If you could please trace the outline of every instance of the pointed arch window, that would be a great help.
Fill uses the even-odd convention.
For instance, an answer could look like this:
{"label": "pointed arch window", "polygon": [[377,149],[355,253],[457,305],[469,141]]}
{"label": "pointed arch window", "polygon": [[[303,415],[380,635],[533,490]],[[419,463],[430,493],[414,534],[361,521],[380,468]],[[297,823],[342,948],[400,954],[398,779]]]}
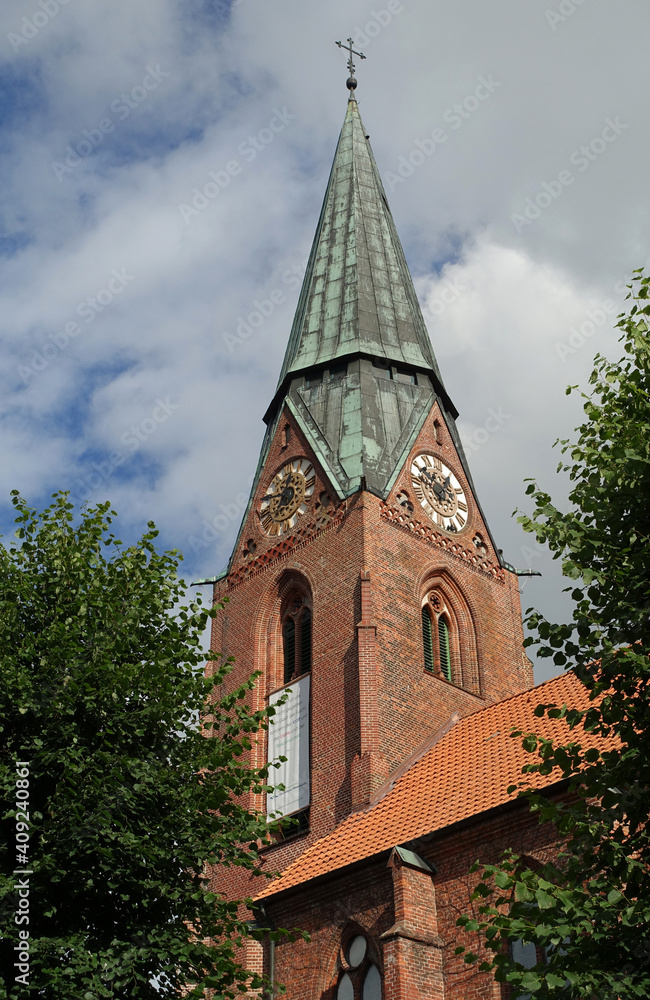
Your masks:
{"label": "pointed arch window", "polygon": [[297,598],[292,604],[285,616],[282,623],[283,661],[284,667],[284,684],[288,683],[293,679],[310,672],[312,664],[312,614],[311,609],[304,598]]}
{"label": "pointed arch window", "polygon": [[382,976],[379,968],[373,956],[371,947],[364,934],[357,933],[342,950],[342,965],[335,994],[335,1000],[382,1000]]}
{"label": "pointed arch window", "polygon": [[438,592],[431,593],[421,610],[424,663],[425,670],[441,677],[450,682],[454,681],[454,656],[453,651],[454,645],[452,631],[451,618],[443,598]]}
{"label": "pointed arch window", "polygon": [[280,582],[276,608],[269,623],[268,649],[272,650],[272,659],[268,673],[268,703],[275,710],[267,736],[267,761],[280,767],[272,771],[275,787],[266,793],[266,812],[277,819],[291,818],[273,838],[277,841],[304,835],[308,831],[311,796],[311,751],[310,738],[311,722],[312,612],[312,597],[307,582],[291,572]]}
{"label": "pointed arch window", "polygon": [[367,972],[363,983],[362,1000],[381,1000],[382,996],[381,977],[378,968],[374,965],[370,965]]}

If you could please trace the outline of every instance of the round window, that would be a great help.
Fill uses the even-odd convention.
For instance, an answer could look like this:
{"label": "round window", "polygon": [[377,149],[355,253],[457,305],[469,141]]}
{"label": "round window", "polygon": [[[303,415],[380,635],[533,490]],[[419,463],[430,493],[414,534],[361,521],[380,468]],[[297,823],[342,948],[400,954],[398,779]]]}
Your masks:
{"label": "round window", "polygon": [[348,963],[351,968],[357,968],[361,963],[366,955],[367,945],[366,939],[361,935],[357,935],[351,942],[347,951],[347,957]]}

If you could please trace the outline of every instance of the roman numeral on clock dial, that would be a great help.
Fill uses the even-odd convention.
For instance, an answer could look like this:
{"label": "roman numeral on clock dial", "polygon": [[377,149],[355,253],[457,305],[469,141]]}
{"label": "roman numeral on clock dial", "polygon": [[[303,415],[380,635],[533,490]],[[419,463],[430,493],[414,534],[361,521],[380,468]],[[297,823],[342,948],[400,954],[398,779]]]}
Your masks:
{"label": "roman numeral on clock dial", "polygon": [[316,475],[310,462],[304,458],[297,458],[285,464],[276,474],[266,489],[260,501],[258,510],[261,526],[264,532],[271,536],[285,534],[294,528],[299,518],[307,513],[316,482]]}
{"label": "roman numeral on clock dial", "polygon": [[411,480],[414,492],[424,511],[437,528],[454,533],[465,529],[469,520],[469,507],[463,486],[456,475],[439,456],[420,454],[414,459],[411,466]]}

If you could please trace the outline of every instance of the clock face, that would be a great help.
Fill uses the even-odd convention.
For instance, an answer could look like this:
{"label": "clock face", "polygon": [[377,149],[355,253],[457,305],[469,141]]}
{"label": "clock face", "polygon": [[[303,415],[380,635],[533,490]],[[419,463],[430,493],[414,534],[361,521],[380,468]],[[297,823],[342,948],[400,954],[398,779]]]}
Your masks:
{"label": "clock face", "polygon": [[411,477],[414,491],[418,500],[431,520],[440,528],[448,532],[458,532],[466,526],[468,517],[468,505],[463,489],[454,473],[438,458],[425,454],[417,457],[411,465]]}
{"label": "clock face", "polygon": [[315,486],[315,475],[312,465],[305,459],[296,459],[287,464],[276,474],[260,504],[259,510],[260,520],[263,530],[269,535],[281,535],[290,531],[296,524],[298,520],[308,509],[308,504]]}

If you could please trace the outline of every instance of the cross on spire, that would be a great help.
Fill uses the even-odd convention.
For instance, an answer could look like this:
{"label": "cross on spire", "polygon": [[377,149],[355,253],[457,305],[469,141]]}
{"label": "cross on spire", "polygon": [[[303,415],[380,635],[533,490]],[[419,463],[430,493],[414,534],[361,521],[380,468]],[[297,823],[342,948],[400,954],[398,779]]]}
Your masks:
{"label": "cross on spire", "polygon": [[[355,53],[361,60],[366,58],[364,54],[353,49],[353,38],[347,38],[348,45],[344,45],[340,40],[336,42],[337,46],[349,52],[348,67],[349,76],[346,85],[351,92],[356,89],[357,85],[357,81],[354,75],[355,71],[355,65],[352,57]],[[351,99],[354,94],[351,93]]]}

